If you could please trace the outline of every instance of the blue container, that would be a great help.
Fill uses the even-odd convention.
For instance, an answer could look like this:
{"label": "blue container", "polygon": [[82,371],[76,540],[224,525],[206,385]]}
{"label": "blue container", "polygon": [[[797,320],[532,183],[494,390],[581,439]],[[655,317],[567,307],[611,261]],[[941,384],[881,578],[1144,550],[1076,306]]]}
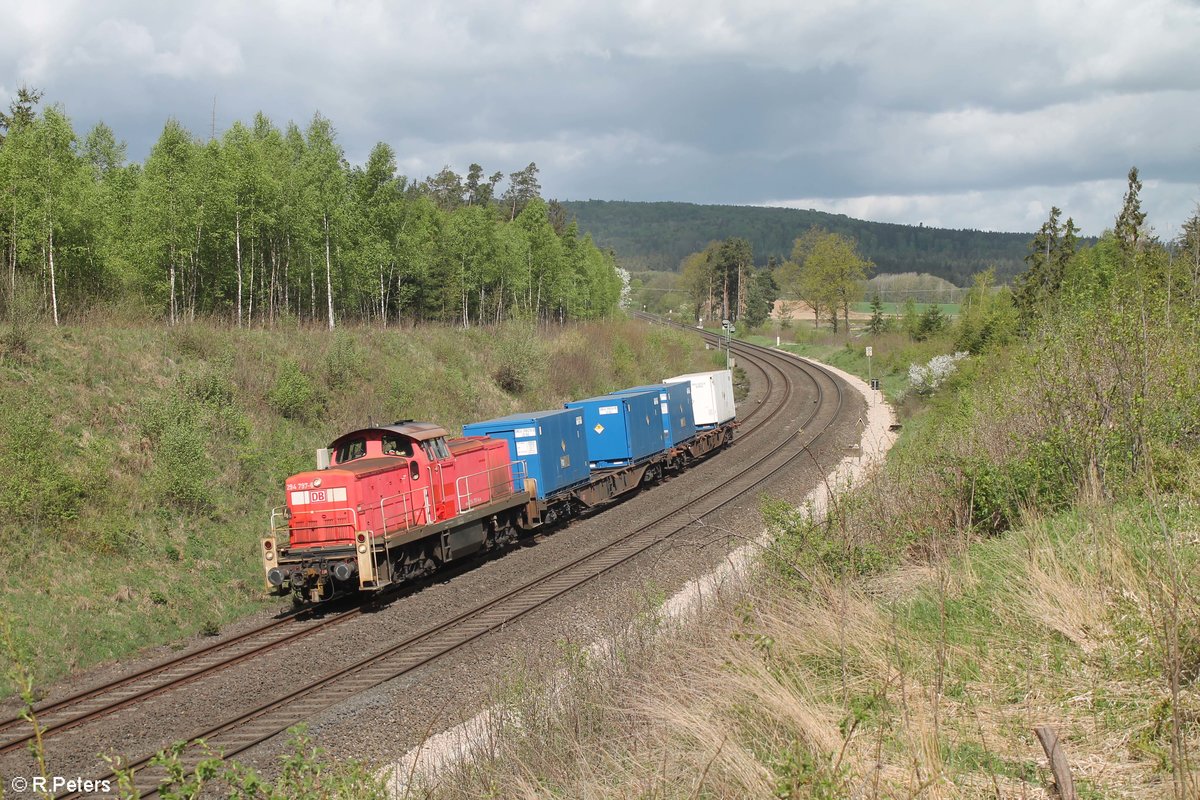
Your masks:
{"label": "blue container", "polygon": [[624,466],[646,459],[664,449],[664,438],[657,390],[638,393],[602,396],[567,403],[565,407],[582,411],[587,444],[588,458],[593,470]]}
{"label": "blue container", "polygon": [[535,479],[537,483],[536,497],[541,499],[587,480],[590,474],[583,415],[577,411],[563,410],[552,410],[518,414],[481,422],[469,423],[463,427],[463,436],[484,436],[507,441],[511,461],[524,463],[527,477]]}
{"label": "blue container", "polygon": [[662,416],[664,435],[664,446],[670,447],[691,439],[696,433],[690,383],[660,384],[635,387],[616,391],[611,394],[625,394],[652,391],[657,392]]}

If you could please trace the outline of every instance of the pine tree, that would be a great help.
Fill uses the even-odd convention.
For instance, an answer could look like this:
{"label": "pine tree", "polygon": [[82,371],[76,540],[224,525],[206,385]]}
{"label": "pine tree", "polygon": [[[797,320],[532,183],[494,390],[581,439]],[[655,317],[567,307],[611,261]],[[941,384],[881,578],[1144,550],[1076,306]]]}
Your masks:
{"label": "pine tree", "polygon": [[873,336],[877,336],[885,332],[887,328],[887,320],[884,315],[883,304],[878,293],[873,296],[870,306],[871,312],[871,317],[867,327],[868,332]]}
{"label": "pine tree", "polygon": [[1070,259],[1075,255],[1078,245],[1078,231],[1071,217],[1060,226],[1061,209],[1053,206],[1048,218],[1029,245],[1030,253],[1024,258],[1029,268],[1016,278],[1014,297],[1022,329],[1028,331],[1040,313],[1043,305],[1059,295]]}
{"label": "pine tree", "polygon": [[1115,220],[1114,233],[1127,259],[1136,251],[1144,233],[1143,228],[1147,214],[1141,210],[1139,194],[1142,187],[1137,167],[1131,167],[1128,176],[1128,187],[1124,198],[1122,210]]}

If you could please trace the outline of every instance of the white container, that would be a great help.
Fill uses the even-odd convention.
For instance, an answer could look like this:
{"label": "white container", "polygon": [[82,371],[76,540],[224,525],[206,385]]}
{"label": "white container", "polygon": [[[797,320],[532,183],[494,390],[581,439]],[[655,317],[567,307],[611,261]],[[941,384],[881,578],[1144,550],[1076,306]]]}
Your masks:
{"label": "white container", "polygon": [[734,419],[736,414],[731,371],[727,369],[709,372],[685,374],[665,379],[663,383],[668,384],[690,382],[692,387],[692,402],[696,425],[698,429],[710,428]]}

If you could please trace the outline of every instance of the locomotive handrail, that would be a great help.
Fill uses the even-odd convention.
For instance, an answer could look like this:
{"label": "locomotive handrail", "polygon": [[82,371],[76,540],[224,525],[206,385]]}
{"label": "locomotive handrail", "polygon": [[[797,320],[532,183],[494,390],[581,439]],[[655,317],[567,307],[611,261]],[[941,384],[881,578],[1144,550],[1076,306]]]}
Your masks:
{"label": "locomotive handrail", "polygon": [[280,547],[280,539],[286,540],[285,546],[290,546],[290,530],[289,526],[285,525],[281,528],[277,526],[276,521],[277,516],[287,518],[286,510],[286,506],[279,506],[273,508],[271,512],[270,529],[271,534],[276,540],[276,548]]}
{"label": "locomotive handrail", "polygon": [[[424,512],[424,524],[430,524],[430,520],[429,487],[422,487],[380,498],[380,505],[381,521],[385,542],[388,532],[388,527],[386,507],[389,501],[399,500],[402,507],[401,512],[403,520],[402,525],[397,525],[396,530],[411,530],[416,523],[416,512],[419,510]],[[423,495],[423,502],[419,508],[411,501],[411,496],[419,492]]]}
{"label": "locomotive handrail", "polygon": [[[471,501],[471,479],[487,475],[493,472],[506,470],[510,473],[508,478],[498,483],[489,478],[487,486],[494,490],[499,486],[509,485],[508,495],[518,491],[517,486],[523,486],[526,475],[526,464],[522,461],[517,461],[491,467],[478,472],[462,476],[457,479],[455,486],[457,507],[460,514],[471,510],[476,506]],[[476,491],[480,491],[482,487],[477,487]]]}
{"label": "locomotive handrail", "polygon": [[286,516],[279,513],[279,509],[284,507],[276,507],[272,512],[272,533],[278,541],[279,537],[278,530],[284,530],[287,534],[288,545],[290,548],[292,531],[313,531],[330,528],[344,527],[351,524],[353,530],[359,530],[357,510],[351,507],[324,509],[311,513],[330,513],[347,512],[351,518],[351,522],[334,522],[325,524],[303,525],[298,525],[293,529],[290,523],[282,529],[275,528],[275,520],[277,516]]}

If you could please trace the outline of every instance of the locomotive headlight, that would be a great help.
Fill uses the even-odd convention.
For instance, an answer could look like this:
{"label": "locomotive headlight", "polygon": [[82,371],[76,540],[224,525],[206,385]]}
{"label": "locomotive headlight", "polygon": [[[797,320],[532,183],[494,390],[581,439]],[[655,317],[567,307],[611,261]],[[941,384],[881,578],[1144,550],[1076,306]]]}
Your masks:
{"label": "locomotive headlight", "polygon": [[264,560],[270,561],[274,559],[274,552],[269,550],[264,553]]}
{"label": "locomotive headlight", "polygon": [[366,553],[367,551],[367,546],[364,544],[359,544],[357,549],[359,553]]}

